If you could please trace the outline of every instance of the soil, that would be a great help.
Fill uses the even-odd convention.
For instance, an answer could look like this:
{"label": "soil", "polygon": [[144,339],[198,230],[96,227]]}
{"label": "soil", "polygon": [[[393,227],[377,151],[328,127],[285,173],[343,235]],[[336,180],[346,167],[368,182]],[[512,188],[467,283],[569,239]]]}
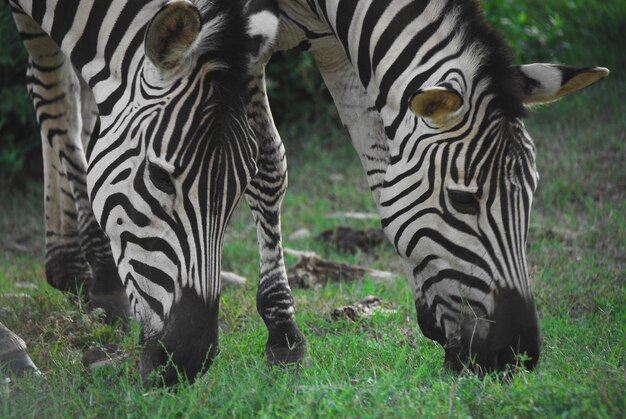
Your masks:
{"label": "soil", "polygon": [[379,297],[370,295],[358,302],[348,305],[339,307],[333,310],[331,314],[333,319],[336,320],[344,319],[350,322],[354,322],[363,319],[367,319],[373,316],[375,312],[394,313],[396,310],[385,309],[381,298]]}
{"label": "soil", "polygon": [[373,250],[377,246],[385,242],[386,239],[383,231],[378,228],[373,228],[361,230],[341,226],[334,229],[330,229],[321,233],[316,239],[329,243],[341,252],[352,253],[356,253],[358,249],[363,252],[368,252]]}

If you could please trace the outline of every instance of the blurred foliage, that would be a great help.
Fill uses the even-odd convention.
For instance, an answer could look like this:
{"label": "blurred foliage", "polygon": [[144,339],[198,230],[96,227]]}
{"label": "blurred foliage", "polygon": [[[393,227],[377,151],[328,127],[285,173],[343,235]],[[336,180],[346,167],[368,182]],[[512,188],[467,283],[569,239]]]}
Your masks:
{"label": "blurred foliage", "polygon": [[27,55],[13,21],[7,2],[0,2],[0,183],[10,182],[17,177],[22,176],[27,172],[37,175],[41,172],[42,163],[38,131],[33,106],[25,88]]}
{"label": "blurred foliage", "polygon": [[[619,69],[626,67],[626,57],[623,47],[626,42],[626,0],[526,0],[483,0],[482,5],[489,21],[503,33],[511,46],[518,62],[553,61],[579,66],[602,65],[613,69],[613,77],[620,77]],[[38,134],[32,105],[24,87],[27,56],[16,31],[6,1],[0,4],[0,179],[14,179],[41,175],[41,163]],[[331,99],[317,70],[310,54],[296,51],[275,54],[268,67],[268,89],[274,117],[278,125],[289,124],[304,120],[311,121],[326,121],[336,116],[331,103]]]}
{"label": "blurred foliage", "polygon": [[272,57],[267,69],[266,82],[273,116],[278,126],[284,124],[302,120],[310,121],[319,119],[325,114],[334,114],[334,110],[328,105],[333,102],[310,53],[295,50],[276,53]]}
{"label": "blurred foliage", "polygon": [[503,33],[514,52],[517,62],[554,61],[579,66],[602,65],[616,69],[623,68],[626,58],[622,47],[626,41],[626,0],[528,0],[524,1],[514,0],[481,0],[482,5],[488,20]]}
{"label": "blurred foliage", "polygon": [[[551,58],[570,47],[564,33],[564,21],[559,12],[551,14],[547,13],[541,16],[540,20],[532,20],[528,14],[528,4],[517,1],[499,0],[485,0],[482,5],[488,19],[495,27],[505,34],[518,62],[523,58],[542,59]],[[529,54],[548,55],[550,57],[528,57]]]}

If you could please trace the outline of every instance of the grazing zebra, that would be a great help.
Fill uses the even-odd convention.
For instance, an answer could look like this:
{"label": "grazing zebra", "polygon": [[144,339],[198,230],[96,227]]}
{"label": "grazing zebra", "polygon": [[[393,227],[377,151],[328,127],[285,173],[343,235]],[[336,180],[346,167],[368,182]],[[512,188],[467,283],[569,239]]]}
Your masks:
{"label": "grazing zebra", "polygon": [[528,105],[550,102],[589,85],[609,74],[605,68],[576,69],[569,67],[544,64],[513,66],[506,42],[485,22],[477,1],[468,0],[278,0],[281,14],[278,50],[298,48],[311,51],[359,156],[380,213],[384,232],[406,264],[422,333],[445,347],[445,364],[454,370],[470,364],[482,371],[503,370],[525,354],[524,366],[531,370],[539,360],[540,332],[526,261],[525,248],[531,204],[538,179],[535,163],[535,148],[522,122]]}
{"label": "grazing zebra", "polygon": [[294,321],[293,299],[287,282],[281,246],[279,209],[286,186],[286,166],[283,147],[274,127],[265,95],[264,67],[278,30],[278,9],[274,0],[139,0],[133,1],[9,0],[13,15],[30,57],[29,87],[41,129],[46,174],[47,274],[48,282],[60,289],[84,288],[93,306],[104,307],[110,316],[124,317],[131,313],[141,321],[142,352],[137,370],[146,384],[175,384],[181,376],[191,381],[209,366],[217,351],[221,256],[225,226],[244,192],[258,226],[261,272],[256,305],[270,332],[265,351],[271,364],[299,360],[306,344]]}

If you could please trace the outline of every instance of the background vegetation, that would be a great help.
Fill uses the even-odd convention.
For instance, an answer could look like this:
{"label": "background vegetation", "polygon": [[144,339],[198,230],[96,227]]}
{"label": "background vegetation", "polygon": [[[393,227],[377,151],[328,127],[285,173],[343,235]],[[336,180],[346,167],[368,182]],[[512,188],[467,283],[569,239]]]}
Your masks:
{"label": "background vegetation", "polygon": [[[370,281],[342,282],[295,292],[298,321],[309,341],[309,367],[300,370],[267,368],[262,357],[265,330],[253,304],[258,262],[253,223],[245,207],[235,215],[225,250],[224,267],[251,278],[245,287],[224,289],[221,306],[221,352],[211,370],[197,384],[174,391],[144,391],[137,385],[134,367],[138,354],[136,325],[130,334],[105,324],[84,306],[47,286],[43,274],[43,223],[38,136],[31,105],[23,89],[25,59],[4,2],[0,2],[0,180],[11,184],[0,188],[0,319],[27,339],[33,358],[46,374],[45,378],[0,383],[0,416],[166,416],[199,417],[224,415],[269,417],[276,416],[506,416],[621,417],[626,409],[626,256],[626,104],[622,97],[625,91],[626,0],[599,1],[585,0],[484,0],[483,5],[490,21],[505,32],[519,62],[556,61],[580,66],[601,65],[611,68],[613,74],[599,85],[531,114],[526,123],[536,143],[541,180],[531,221],[528,254],[544,339],[542,360],[534,373],[522,373],[508,384],[467,374],[456,376],[442,370],[443,349],[419,333],[410,292],[404,278],[385,285]],[[309,56],[295,53],[276,57],[270,67],[270,96],[287,148],[290,170],[290,191],[284,205],[284,230],[288,247],[313,250],[332,259],[400,272],[399,260],[388,245],[369,253],[343,254],[314,238],[325,229],[340,225],[375,228],[379,222],[323,218],[324,214],[346,210],[375,212],[360,166],[338,123],[320,79]],[[331,310],[371,294],[379,295],[393,312],[355,323],[331,321]],[[92,373],[81,365],[82,354],[89,346],[118,343],[130,359]],[[302,240],[288,237],[299,228],[308,228],[313,235]]]}

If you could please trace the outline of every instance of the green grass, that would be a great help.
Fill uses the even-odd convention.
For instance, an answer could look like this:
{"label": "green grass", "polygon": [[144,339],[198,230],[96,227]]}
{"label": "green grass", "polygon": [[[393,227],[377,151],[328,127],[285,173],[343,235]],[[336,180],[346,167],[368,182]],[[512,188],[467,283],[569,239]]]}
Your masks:
{"label": "green grass", "polygon": [[[254,307],[255,280],[240,288],[225,288],[221,299],[220,352],[211,370],[194,385],[146,392],[138,383],[134,368],[138,355],[137,324],[129,334],[104,324],[79,303],[45,285],[41,252],[42,228],[40,186],[34,184],[19,196],[6,195],[1,210],[6,215],[0,247],[4,255],[0,260],[0,319],[27,339],[32,356],[46,377],[14,380],[0,390],[0,417],[132,416],[343,417],[498,416],[579,416],[620,417],[625,410],[626,298],[626,176],[622,165],[626,155],[626,106],[613,92],[626,90],[626,82],[615,77],[579,95],[543,109],[529,118],[527,125],[536,142],[541,181],[532,218],[528,251],[544,342],[541,362],[533,373],[523,372],[507,384],[488,377],[482,380],[471,374],[453,375],[442,369],[443,349],[419,333],[408,284],[402,279],[386,285],[366,281],[332,283],[316,289],[295,290],[297,317],[309,345],[308,368],[269,368],[262,353],[267,333]],[[340,131],[329,123],[322,133],[309,126],[282,130],[290,160],[290,191],[284,205],[284,237],[303,226],[312,231],[312,238],[286,241],[286,247],[314,250],[330,258],[385,269],[400,270],[398,259],[388,244],[371,254],[343,255],[313,238],[324,229],[342,224],[357,227],[375,227],[378,222],[328,219],[321,216],[338,210],[375,211],[358,160]],[[224,267],[254,279],[258,263],[253,221],[244,206],[234,217],[225,251]],[[332,309],[371,294],[382,297],[387,307],[398,311],[353,324],[330,319]],[[118,342],[130,355],[129,359],[93,373],[81,365],[82,354],[90,345]],[[24,292],[28,297],[9,295]]]}

